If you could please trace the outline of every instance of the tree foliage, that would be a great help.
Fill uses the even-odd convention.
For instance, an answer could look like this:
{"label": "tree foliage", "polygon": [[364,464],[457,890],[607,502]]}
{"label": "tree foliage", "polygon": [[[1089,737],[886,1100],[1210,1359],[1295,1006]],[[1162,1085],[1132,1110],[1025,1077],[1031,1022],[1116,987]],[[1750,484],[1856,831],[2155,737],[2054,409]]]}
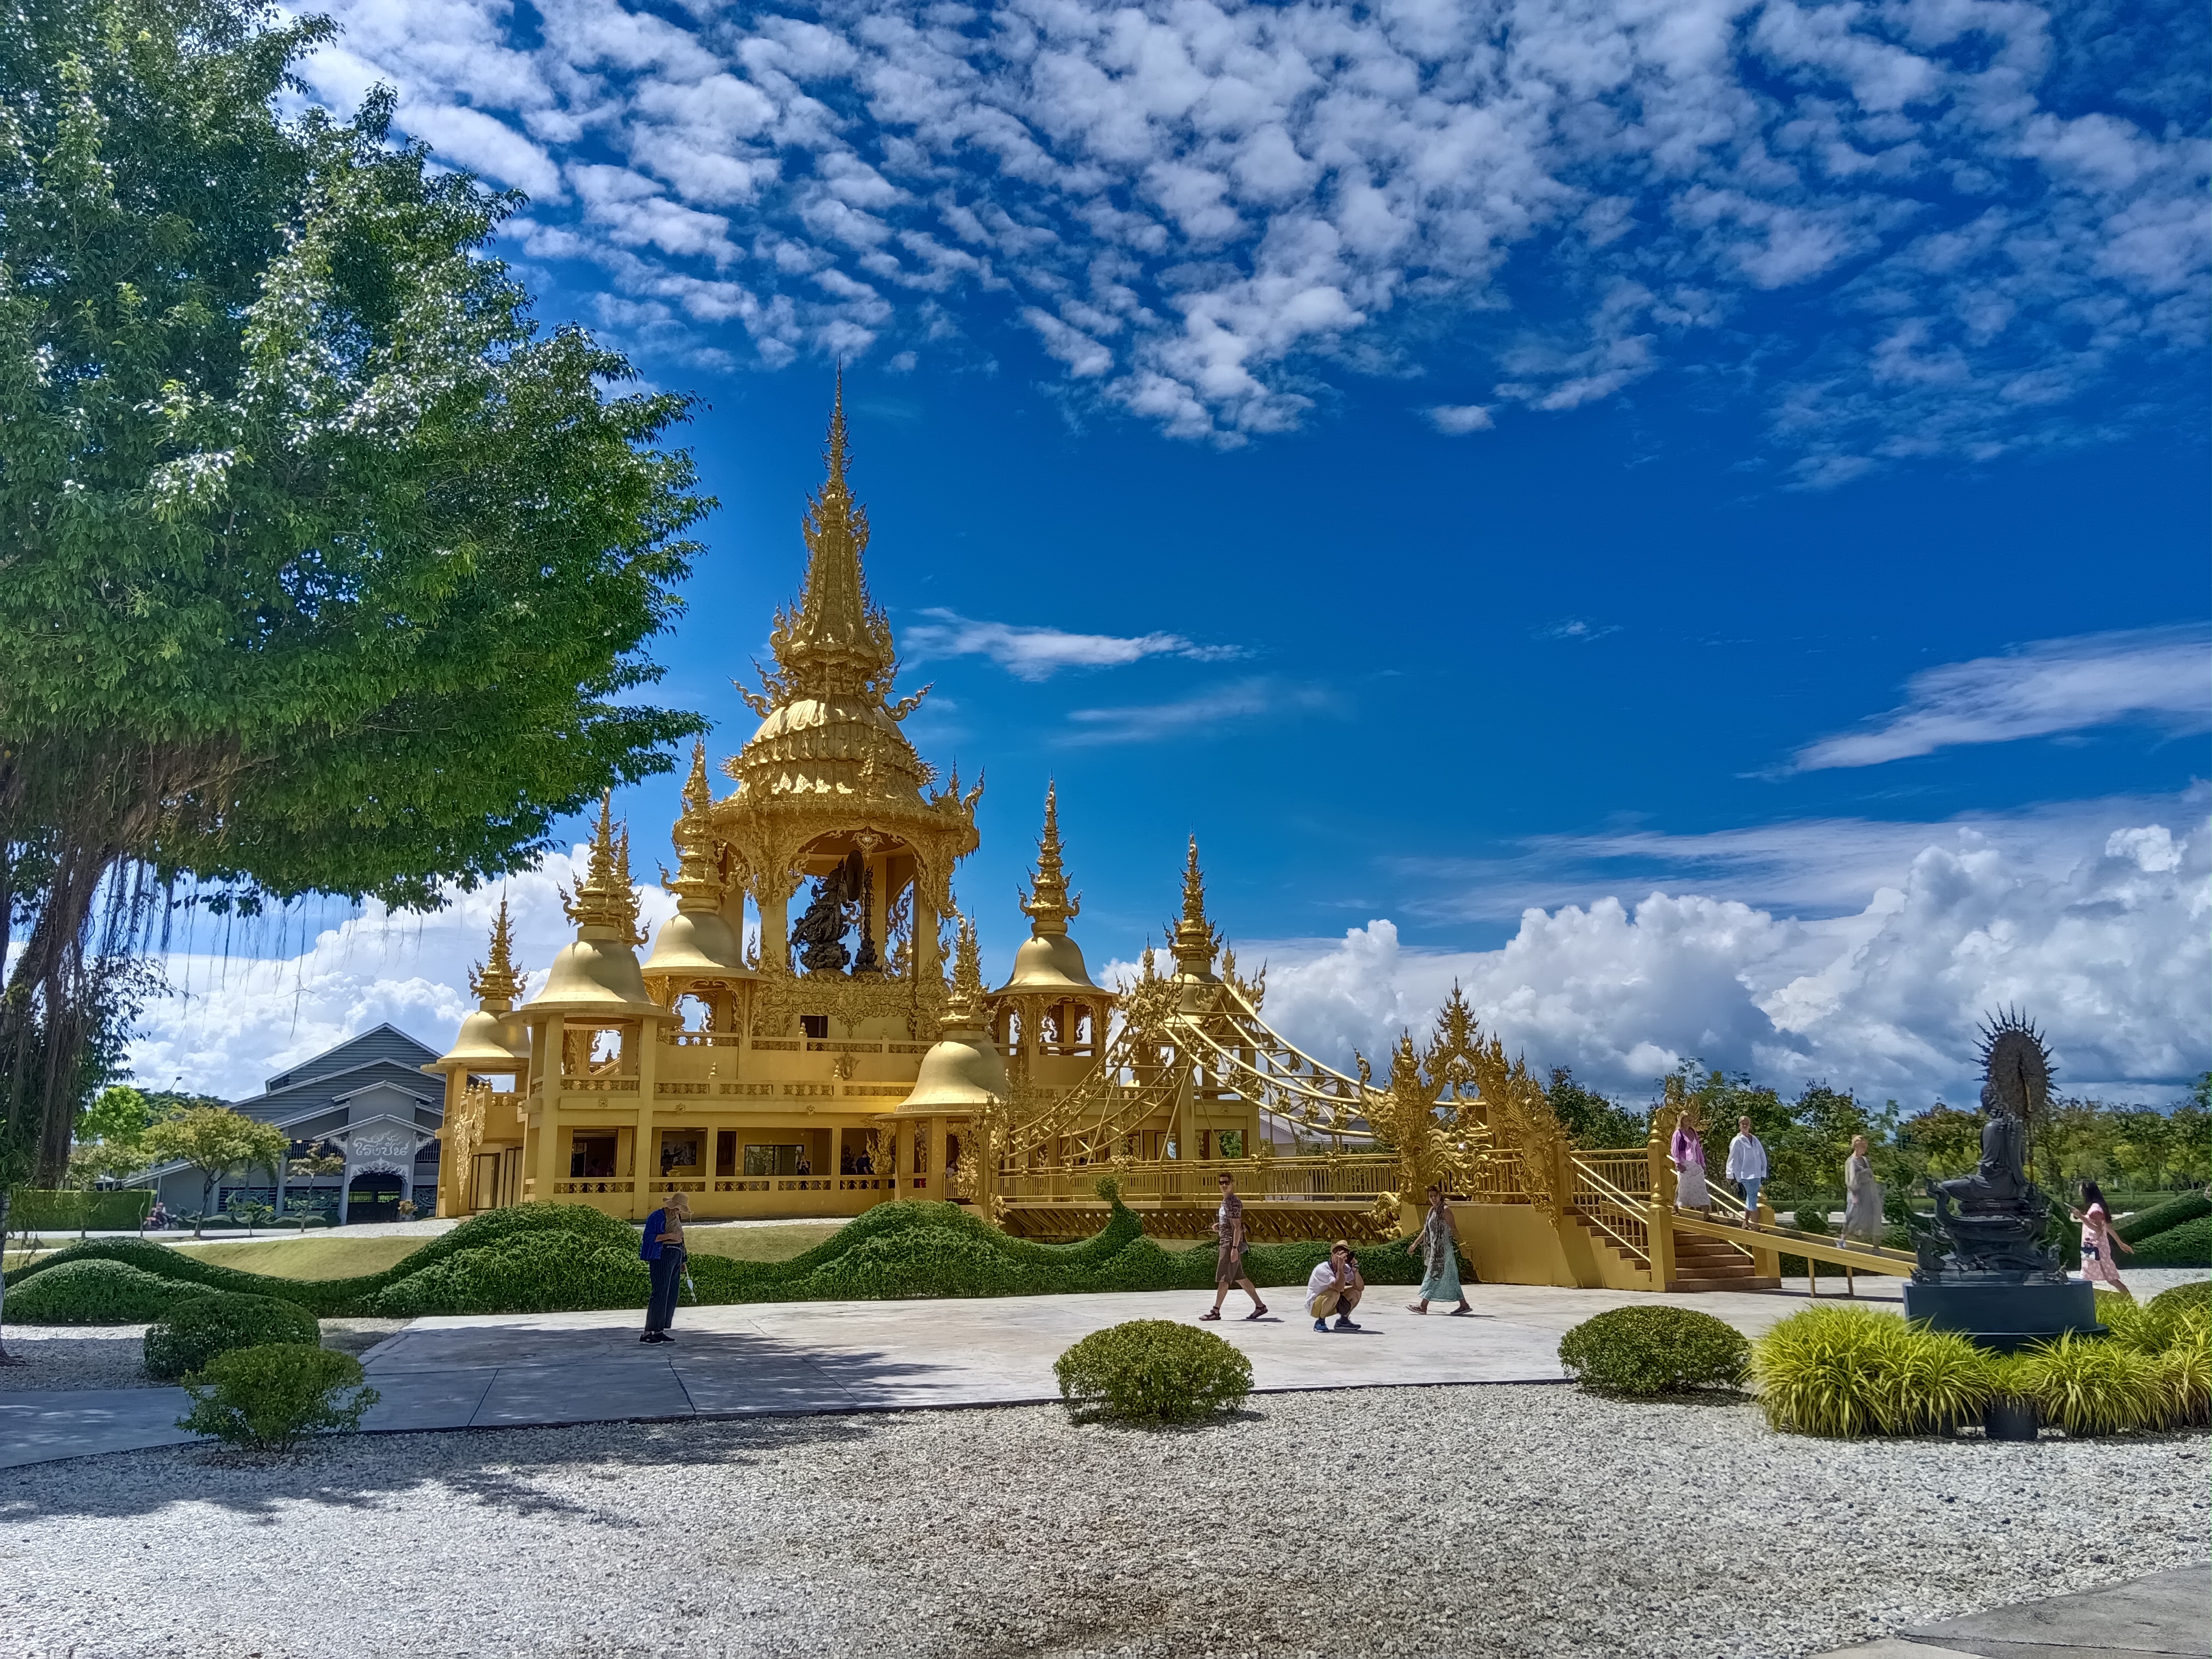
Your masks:
{"label": "tree foliage", "polygon": [[29,929],[0,1008],[9,1128],[58,1166],[74,1110],[100,1082],[78,1073],[100,963],[128,958],[179,878],[196,882],[219,908],[319,891],[427,908],[441,890],[524,867],[544,849],[549,826],[609,785],[666,768],[664,749],[698,722],[635,699],[658,672],[641,647],[672,621],[702,512],[688,455],[660,447],[687,398],[607,391],[633,380],[628,363],[573,327],[539,331],[524,289],[483,248],[518,203],[390,140],[391,93],[378,90],[350,121],[278,111],[292,63],[335,33],[327,19],[289,19],[245,0],[28,0],[0,24],[0,953],[12,927]]}
{"label": "tree foliage", "polygon": [[155,1124],[146,1132],[142,1144],[149,1158],[155,1163],[180,1162],[198,1171],[203,1178],[202,1216],[211,1209],[215,1186],[223,1175],[236,1170],[268,1170],[273,1174],[291,1150],[286,1131],[225,1107],[194,1107]]}

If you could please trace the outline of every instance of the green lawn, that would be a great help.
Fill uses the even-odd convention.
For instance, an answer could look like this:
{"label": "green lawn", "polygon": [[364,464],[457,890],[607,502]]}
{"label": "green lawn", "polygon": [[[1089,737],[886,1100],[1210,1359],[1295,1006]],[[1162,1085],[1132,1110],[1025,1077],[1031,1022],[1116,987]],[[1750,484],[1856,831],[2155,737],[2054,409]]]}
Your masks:
{"label": "green lawn", "polygon": [[313,1279],[349,1278],[386,1271],[420,1249],[429,1238],[386,1236],[362,1237],[306,1237],[266,1243],[231,1241],[172,1244],[168,1246],[211,1265],[287,1279]]}
{"label": "green lawn", "polygon": [[730,1259],[761,1261],[785,1261],[836,1235],[844,1224],[836,1222],[809,1222],[758,1227],[717,1227],[696,1224],[687,1231],[688,1246],[695,1254],[716,1255]]}

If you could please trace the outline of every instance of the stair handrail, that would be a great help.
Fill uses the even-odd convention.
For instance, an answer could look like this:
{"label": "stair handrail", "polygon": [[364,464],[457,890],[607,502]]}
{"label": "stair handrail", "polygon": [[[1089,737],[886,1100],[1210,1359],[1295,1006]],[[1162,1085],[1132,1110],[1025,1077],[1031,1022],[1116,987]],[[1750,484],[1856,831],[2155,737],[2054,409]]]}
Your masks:
{"label": "stair handrail", "polygon": [[[1649,1211],[1649,1195],[1630,1194],[1602,1176],[1582,1151],[1571,1149],[1569,1157],[1577,1184],[1585,1182],[1598,1191],[1599,1195],[1623,1211],[1625,1214],[1643,1221]],[[1625,1249],[1648,1267],[1651,1259],[1649,1236],[1640,1246],[1606,1220],[1601,1206],[1594,1212],[1585,1212],[1579,1204],[1571,1204],[1574,1193],[1569,1194],[1573,1212],[1614,1240]]]}

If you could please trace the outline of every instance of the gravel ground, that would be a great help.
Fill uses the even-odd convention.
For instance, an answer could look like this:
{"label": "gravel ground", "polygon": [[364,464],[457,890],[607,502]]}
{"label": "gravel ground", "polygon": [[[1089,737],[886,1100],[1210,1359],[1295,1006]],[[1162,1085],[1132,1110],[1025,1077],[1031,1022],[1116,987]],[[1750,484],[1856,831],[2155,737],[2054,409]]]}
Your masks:
{"label": "gravel ground", "polygon": [[724,1659],[738,1655],[956,1656],[1435,1656],[1796,1659],[1917,1622],[2107,1583],[2207,1558],[2212,1444],[2200,1435],[2104,1443],[1824,1442],[1773,1435],[1749,1404],[1609,1402],[1562,1387],[1502,1386],[1264,1396],[1237,1420],[1169,1433],[1073,1424],[1054,1407],[357,1438],[324,1443],[296,1462],[256,1462],[188,1448],[0,1471],[0,1656],[319,1659],[361,1653],[363,1620],[404,1630],[410,1655]]}
{"label": "gravel ground", "polygon": [[[0,1393],[67,1389],[135,1389],[172,1385],[149,1380],[143,1370],[143,1340],[147,1325],[105,1327],[10,1326],[3,1333],[9,1355],[25,1363],[0,1367]],[[358,1355],[412,1322],[404,1319],[343,1318],[320,1321],[323,1346]]]}

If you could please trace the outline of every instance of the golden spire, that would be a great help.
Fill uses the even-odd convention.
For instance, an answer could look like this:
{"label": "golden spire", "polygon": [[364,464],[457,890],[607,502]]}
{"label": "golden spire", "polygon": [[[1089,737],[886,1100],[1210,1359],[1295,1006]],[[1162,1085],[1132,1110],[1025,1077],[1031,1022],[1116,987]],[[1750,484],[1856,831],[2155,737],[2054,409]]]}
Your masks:
{"label": "golden spire", "polygon": [[840,369],[824,459],[827,476],[819,495],[811,497],[801,530],[810,556],[805,583],[794,612],[778,612],[769,637],[781,684],[770,684],[771,693],[811,696],[887,692],[896,671],[896,655],[888,620],[869,597],[862,560],[870,536],[866,510],[854,500],[848,482],[848,450]]}
{"label": "golden spire", "polygon": [[611,820],[610,792],[603,793],[601,814],[593,837],[584,879],[562,895],[565,913],[578,926],[580,937],[617,937],[633,946],[644,942],[637,927],[637,898],[630,883],[627,824],[617,836]]}
{"label": "golden spire", "polygon": [[472,966],[468,975],[471,994],[477,997],[483,1012],[497,1014],[507,1013],[523,988],[523,977],[513,967],[511,923],[507,899],[502,895],[484,963]]}
{"label": "golden spire", "polygon": [[981,976],[977,933],[972,921],[963,915],[958,920],[951,994],[940,1024],[945,1030],[978,1024],[983,1018],[984,989]]}
{"label": "golden spire", "polygon": [[1019,908],[1031,921],[1033,936],[1066,933],[1067,921],[1080,914],[1080,895],[1070,896],[1065,878],[1056,815],[1056,783],[1048,781],[1042,830],[1038,844],[1039,851],[1031,889],[1019,900]]}
{"label": "golden spire", "polygon": [[1195,977],[1210,977],[1218,939],[1205,913],[1205,893],[1195,835],[1190,838],[1183,884],[1183,908],[1182,916],[1171,927],[1170,946],[1181,974]]}
{"label": "golden spire", "polygon": [[726,886],[716,855],[716,844],[709,813],[714,801],[707,772],[705,744],[702,738],[696,740],[690,774],[682,792],[683,809],[672,830],[672,842],[679,856],[678,872],[672,878],[663,869],[663,886],[677,896],[679,911],[719,910]]}

